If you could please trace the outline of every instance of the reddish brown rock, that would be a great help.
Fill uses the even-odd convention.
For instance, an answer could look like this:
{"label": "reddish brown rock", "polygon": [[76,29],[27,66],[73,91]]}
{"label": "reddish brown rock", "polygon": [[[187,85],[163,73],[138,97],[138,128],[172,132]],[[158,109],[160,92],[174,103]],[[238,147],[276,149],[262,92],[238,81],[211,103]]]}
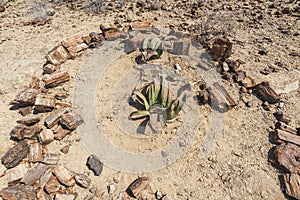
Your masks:
{"label": "reddish brown rock", "polygon": [[64,166],[60,164],[56,166],[53,170],[54,175],[56,176],[60,183],[62,183],[64,185],[69,187],[74,185],[75,183],[74,177],[74,173],[73,173]]}
{"label": "reddish brown rock", "polygon": [[31,126],[35,124],[40,121],[40,117],[34,116],[30,116],[32,117],[25,117],[21,119],[17,120],[17,123],[29,126]]}
{"label": "reddish brown rock", "polygon": [[15,105],[24,107],[27,106],[33,105],[35,101],[38,94],[39,94],[39,90],[30,88],[28,88],[22,91],[17,95],[16,96],[14,100],[10,102],[10,105]]}
{"label": "reddish brown rock", "polygon": [[46,56],[46,58],[48,61],[50,63],[54,65],[58,65],[64,63],[70,56],[70,55],[66,49],[61,45],[55,47],[51,50],[50,50]]}
{"label": "reddish brown rock", "polygon": [[57,178],[53,175],[52,175],[49,180],[45,186],[45,191],[49,194],[57,192],[61,189],[62,186],[60,184]]}
{"label": "reddish brown rock", "polygon": [[65,108],[60,108],[58,109],[53,111],[46,117],[44,122],[45,122],[46,127],[51,128],[56,125],[59,121],[60,117],[65,113],[67,112],[67,109]]}
{"label": "reddish brown rock", "polygon": [[35,143],[29,144],[29,151],[28,158],[29,162],[38,162],[42,160],[42,145],[40,143],[36,142]]}
{"label": "reddish brown rock", "polygon": [[254,91],[258,96],[261,100],[266,101],[269,103],[273,104],[278,102],[280,100],[280,96],[271,88],[268,82],[262,82],[255,87]]}
{"label": "reddish brown rock", "polygon": [[62,140],[64,138],[69,134],[71,133],[71,130],[65,129],[63,127],[59,126],[58,127],[54,132],[54,139],[58,140]]}
{"label": "reddish brown rock", "polygon": [[32,139],[36,138],[37,134],[41,132],[42,130],[43,129],[38,126],[28,126],[20,124],[20,125],[15,126],[11,132],[10,131],[10,136],[13,138],[20,140],[25,139]]}
{"label": "reddish brown rock", "polygon": [[70,76],[68,72],[64,69],[60,69],[56,71],[49,75],[44,77],[45,87],[50,88],[55,87],[64,83],[70,80]]}
{"label": "reddish brown rock", "polygon": [[36,99],[35,104],[35,110],[39,112],[49,112],[53,110],[55,106],[55,103],[54,96],[43,94],[39,94]]}
{"label": "reddish brown rock", "polygon": [[15,185],[17,186],[12,186],[5,188],[0,191],[0,196],[5,200],[36,200],[36,193],[35,189],[31,186],[27,185]]}
{"label": "reddish brown rock", "polygon": [[147,177],[140,177],[137,179],[132,183],[130,185],[126,191],[129,195],[135,198],[139,198],[141,195],[143,191],[147,186],[149,181],[149,178]]}
{"label": "reddish brown rock", "polygon": [[285,191],[287,195],[296,199],[300,199],[300,175],[295,173],[291,173],[293,174],[286,174],[284,175]]}
{"label": "reddish brown rock", "polygon": [[283,169],[284,171],[292,173],[300,173],[300,162],[298,158],[300,157],[300,147],[294,144],[288,143],[289,144],[284,144],[276,146],[274,150],[271,155],[269,160],[275,165]]}
{"label": "reddish brown rock", "polygon": [[232,49],[233,45],[229,40],[230,39],[224,38],[219,38],[215,40],[212,46],[209,51],[211,56],[214,61],[225,60],[230,57],[232,53]]}
{"label": "reddish brown rock", "polygon": [[33,107],[31,106],[25,106],[27,107],[18,108],[19,113],[23,116],[25,116],[31,113],[32,113]]}
{"label": "reddish brown rock", "polygon": [[62,126],[70,130],[74,130],[80,125],[83,123],[83,120],[81,116],[73,111],[67,113],[62,115],[60,119],[60,122]]}
{"label": "reddish brown rock", "polygon": [[42,163],[36,163],[25,175],[21,180],[21,182],[27,185],[32,185],[38,181],[42,175],[49,167],[46,165]]}
{"label": "reddish brown rock", "polygon": [[6,152],[4,156],[1,159],[1,163],[7,168],[12,168],[16,166],[27,156],[29,149],[27,145],[24,141],[20,141],[17,145],[14,146]]}

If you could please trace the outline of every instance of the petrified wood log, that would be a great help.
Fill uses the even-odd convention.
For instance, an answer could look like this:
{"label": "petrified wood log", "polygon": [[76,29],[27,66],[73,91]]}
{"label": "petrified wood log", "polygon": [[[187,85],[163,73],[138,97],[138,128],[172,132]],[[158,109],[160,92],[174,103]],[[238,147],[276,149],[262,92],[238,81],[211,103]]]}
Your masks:
{"label": "petrified wood log", "polygon": [[87,176],[83,174],[78,174],[75,176],[75,180],[78,185],[84,188],[88,188],[91,182],[91,179]]}
{"label": "petrified wood log", "polygon": [[50,178],[50,179],[45,186],[45,191],[49,194],[56,192],[58,192],[60,190],[61,186],[57,178],[53,175]]}
{"label": "petrified wood log", "polygon": [[68,111],[66,108],[60,108],[58,109],[53,111],[46,117],[44,122],[46,126],[46,127],[51,128],[57,124],[62,115]]}
{"label": "petrified wood log", "polygon": [[17,95],[16,96],[14,100],[10,102],[10,105],[25,106],[23,107],[33,105],[35,101],[38,94],[39,94],[39,90],[30,88],[28,88],[22,91]]}
{"label": "petrified wood log", "polygon": [[35,103],[35,109],[39,112],[49,112],[53,110],[55,106],[55,103],[54,96],[52,96],[44,94],[38,94]]}
{"label": "petrified wood log", "polygon": [[68,47],[67,49],[68,51],[71,56],[71,58],[74,58],[79,55],[79,53],[88,48],[88,45],[86,43],[82,42],[82,43],[77,44],[73,46]]}
{"label": "petrified wood log", "polygon": [[33,185],[36,181],[40,179],[41,175],[49,168],[48,166],[42,163],[37,163],[30,169],[29,170],[21,180],[21,182],[27,185]]}
{"label": "petrified wood log", "polygon": [[40,143],[36,142],[35,143],[29,144],[29,151],[28,158],[29,162],[37,162],[41,161],[42,157],[42,145]]}
{"label": "petrified wood log", "polygon": [[275,137],[278,141],[279,140],[292,143],[297,145],[300,146],[300,136],[298,135],[293,134],[283,130],[277,129],[276,130]]}
{"label": "petrified wood log", "polygon": [[83,120],[81,116],[73,111],[67,113],[62,115],[60,119],[60,122],[62,126],[70,130],[74,130],[80,125],[83,123]]}
{"label": "petrified wood log", "polygon": [[297,129],[293,128],[293,127],[288,125],[283,122],[277,122],[275,125],[276,128],[286,131],[293,134],[297,135]]}
{"label": "petrified wood log", "polygon": [[50,129],[46,129],[44,130],[38,135],[38,139],[41,144],[47,144],[51,143],[54,139],[54,135],[52,130]]}
{"label": "petrified wood log", "polygon": [[20,141],[17,145],[14,146],[6,152],[4,156],[1,159],[1,163],[7,168],[12,168],[18,165],[21,161],[21,160],[27,156],[28,152],[29,149],[27,145],[24,141]]}
{"label": "petrified wood log", "polygon": [[82,38],[83,37],[81,37],[77,35],[78,36],[71,37],[66,39],[62,41],[62,45],[66,48],[77,45],[78,44],[82,43],[84,42]]}
{"label": "petrified wood log", "polygon": [[33,186],[25,185],[17,185],[15,186],[10,186],[1,190],[0,192],[0,196],[5,200],[24,200],[22,199],[31,200],[36,200],[36,192]]}
{"label": "petrified wood log", "polygon": [[61,45],[55,47],[51,50],[50,51],[46,56],[46,58],[48,61],[50,63],[54,65],[58,65],[64,63],[70,56],[70,55],[66,49]]}
{"label": "petrified wood log", "polygon": [[213,85],[208,88],[208,90],[210,98],[210,103],[212,107],[217,109],[222,112],[225,112],[231,109],[237,105],[237,103],[227,92],[223,86],[221,86],[218,82],[214,82]]}
{"label": "petrified wood log", "polygon": [[67,135],[71,133],[71,130],[65,129],[63,127],[59,126],[58,127],[54,132],[54,139],[58,140],[62,140]]}
{"label": "petrified wood log", "polygon": [[47,153],[43,156],[45,157],[42,159],[42,163],[44,163],[50,165],[56,165],[58,163],[59,157],[57,154]]}
{"label": "petrified wood log", "polygon": [[286,174],[284,175],[285,191],[287,195],[292,197],[296,199],[300,199],[300,175],[295,173],[291,173],[293,174]]}
{"label": "petrified wood log", "polygon": [[41,132],[42,130],[43,129],[37,126],[28,126],[21,124],[16,126],[15,126],[11,132],[10,131],[10,136],[13,138],[20,140],[25,139],[32,139],[36,138],[37,134]]}
{"label": "petrified wood log", "polygon": [[300,173],[300,162],[298,158],[300,157],[300,147],[294,144],[288,143],[286,144],[284,144],[276,146],[269,159],[273,164],[287,172],[294,173]]}
{"label": "petrified wood log", "polygon": [[280,100],[280,96],[271,88],[268,82],[262,82],[255,87],[254,91],[258,96],[261,100],[266,101],[269,103],[273,104],[278,102]]}
{"label": "petrified wood log", "polygon": [[34,116],[30,116],[32,117],[25,117],[21,119],[17,120],[17,123],[29,126],[31,126],[35,124],[40,121],[40,117]]}
{"label": "petrified wood log", "polygon": [[149,178],[147,177],[140,177],[137,179],[132,183],[130,185],[127,190],[126,190],[128,194],[132,197],[136,198],[140,197],[143,191],[147,186],[149,181]]}
{"label": "petrified wood log", "polygon": [[45,87],[49,88],[54,87],[55,87],[70,80],[70,76],[68,72],[64,69],[60,69],[47,76],[44,77]]}
{"label": "petrified wood log", "polygon": [[53,170],[54,175],[56,176],[60,183],[62,183],[64,185],[69,187],[74,185],[75,183],[74,177],[74,173],[73,173],[65,167],[62,165],[60,164],[56,166]]}

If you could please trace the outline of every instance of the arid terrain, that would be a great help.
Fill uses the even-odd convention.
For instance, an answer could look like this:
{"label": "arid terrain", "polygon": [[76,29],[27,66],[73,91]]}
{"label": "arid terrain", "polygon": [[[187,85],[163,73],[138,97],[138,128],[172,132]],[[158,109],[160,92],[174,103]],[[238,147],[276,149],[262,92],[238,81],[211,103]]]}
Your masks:
{"label": "arid terrain", "polygon": [[[115,1],[85,1],[75,0],[67,2],[62,1],[24,0],[0,0],[5,9],[0,12],[0,117],[0,154],[1,158],[15,143],[10,137],[11,130],[17,125],[16,121],[23,117],[9,105],[16,95],[27,87],[33,76],[42,77],[45,55],[63,40],[77,35],[84,36],[92,32],[100,33],[100,24],[113,24],[119,27],[124,27],[134,21],[152,20],[155,27],[162,30],[177,30],[188,34],[204,47],[211,44],[215,38],[226,36],[233,44],[231,59],[244,61],[240,68],[257,83],[267,81],[280,97],[280,102],[267,105],[249,91],[244,93],[240,91],[241,86],[229,78],[220,75],[216,79],[239,104],[227,112],[216,114],[221,120],[214,119],[213,110],[209,104],[197,105],[199,116],[189,116],[189,112],[183,113],[191,119],[196,119],[198,123],[193,140],[187,150],[178,160],[164,168],[149,172],[133,173],[111,167],[103,160],[103,172],[97,177],[86,165],[87,159],[92,153],[76,130],[62,140],[56,140],[44,147],[50,152],[59,154],[59,162],[73,172],[85,174],[92,180],[88,190],[78,186],[63,190],[77,195],[76,199],[122,199],[121,195],[138,176],[147,176],[150,182],[139,198],[144,200],[167,199],[179,200],[220,199],[228,200],[233,199],[288,199],[282,179],[282,173],[269,162],[270,149],[275,146],[270,139],[275,128],[274,112],[281,110],[292,118],[290,125],[300,129],[300,90],[299,86],[300,72],[300,3],[292,0],[220,1],[215,0],[183,1],[147,1],[141,0]],[[143,143],[143,139],[124,134],[115,121],[118,117],[113,107],[116,103],[112,97],[116,92],[117,83],[136,64],[134,59],[137,52],[120,57],[109,64],[101,77],[85,77],[96,80],[97,86],[94,96],[94,105],[90,105],[95,111],[99,125],[107,133],[107,137],[123,150],[135,152],[149,152],[160,148],[177,134],[172,131],[181,122],[170,123],[167,131]],[[69,103],[73,103],[76,91],[76,85],[82,69],[94,58],[100,63],[113,57],[104,53],[111,43],[107,42],[100,47],[88,49],[75,59],[70,59],[62,65],[70,74],[70,80],[57,88],[57,91],[67,91],[70,95],[64,100]],[[200,80],[199,74],[206,81],[206,75],[196,71],[186,60],[164,53],[159,60],[172,68],[177,62],[181,67],[181,75],[191,82]],[[8,186],[5,167],[0,165],[0,190]],[[218,131],[212,138],[207,135],[212,127],[219,127]],[[60,150],[69,145],[69,151],[63,154]],[[214,68],[212,73],[220,74]],[[128,113],[133,109],[128,106]],[[42,118],[48,113],[41,113]],[[110,151],[102,153],[110,155]],[[26,157],[22,162],[28,162]],[[107,191],[113,186],[113,191]]]}

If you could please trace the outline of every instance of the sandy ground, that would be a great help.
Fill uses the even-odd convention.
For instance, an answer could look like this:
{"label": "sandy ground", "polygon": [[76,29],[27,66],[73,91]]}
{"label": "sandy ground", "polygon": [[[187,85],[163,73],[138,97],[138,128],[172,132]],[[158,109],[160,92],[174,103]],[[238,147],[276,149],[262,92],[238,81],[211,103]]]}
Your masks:
{"label": "sandy ground", "polygon": [[[299,32],[300,28],[299,15],[289,15],[275,16],[273,13],[286,7],[295,7],[297,3],[283,3],[279,6],[276,0],[274,9],[268,8],[270,2],[262,3],[256,1],[252,3],[230,1],[225,3],[212,1],[208,2],[200,12],[199,18],[187,17],[182,17],[176,20],[171,16],[182,16],[180,8],[177,14],[173,12],[160,10],[140,13],[136,16],[136,10],[130,10],[115,12],[109,11],[104,14],[93,15],[80,11],[71,10],[65,6],[54,6],[55,14],[52,18],[51,23],[42,26],[22,25],[32,17],[28,13],[30,2],[21,1],[7,2],[6,11],[0,14],[0,54],[1,58],[0,69],[0,120],[1,124],[0,137],[0,155],[4,154],[13,144],[9,139],[9,132],[16,125],[15,121],[21,117],[17,111],[11,111],[9,103],[17,93],[27,86],[33,75],[41,76],[42,66],[45,62],[44,55],[63,39],[76,35],[85,35],[91,32],[99,32],[99,24],[122,19],[122,14],[132,19],[157,18],[155,24],[159,27],[167,27],[171,24],[178,26],[184,22],[190,25],[198,25],[205,21],[212,27],[216,29],[226,28],[227,35],[234,43],[232,58],[246,61],[242,68],[258,82],[269,81],[273,88],[280,94],[284,103],[282,110],[290,115],[293,119],[291,124],[296,127],[300,127],[299,87],[300,67]],[[154,199],[157,191],[169,195],[174,199],[278,199],[285,199],[276,169],[272,167],[268,161],[268,151],[274,145],[269,142],[269,135],[274,126],[274,118],[272,114],[278,107],[271,105],[271,111],[266,111],[261,107],[262,102],[253,95],[245,95],[241,98],[238,93],[239,88],[236,84],[226,81],[222,81],[225,86],[234,97],[240,101],[237,107],[222,115],[224,119],[223,129],[213,141],[207,154],[200,156],[207,128],[214,123],[214,119],[210,119],[211,108],[207,105],[199,106],[200,119],[198,131],[188,151],[172,165],[154,172],[138,174],[122,172],[104,165],[104,172],[98,177],[93,175],[86,167],[86,160],[90,153],[81,141],[79,136],[76,132],[59,142],[54,142],[47,146],[50,151],[61,154],[60,161],[73,171],[88,174],[92,181],[91,188],[98,188],[104,196],[93,199],[116,199],[120,192],[124,191],[131,182],[141,174],[150,177],[150,183],[144,193],[143,199]],[[72,102],[75,79],[79,69],[89,57],[93,55],[93,50],[89,50],[78,58],[69,61],[63,65],[71,74],[72,80],[63,86],[71,92],[68,101]],[[137,139],[125,139],[129,135],[118,138],[112,135],[112,139],[129,150],[135,151],[140,150]],[[78,187],[74,187],[74,191],[78,193],[78,199],[92,198],[93,194],[88,190]],[[275,66],[279,71],[264,75],[258,72],[269,66]],[[58,150],[67,144],[71,144],[69,154],[63,154]],[[107,188],[111,183],[117,187],[115,192],[109,196]],[[255,22],[253,27],[249,25],[253,18],[263,14],[263,19]],[[99,118],[110,112],[108,106],[99,111]],[[164,142],[159,137],[150,149],[157,148]],[[100,95],[106,82],[100,80],[97,94]],[[118,77],[120,71],[114,70],[112,65],[110,75]],[[0,182],[0,189],[8,185],[3,177]],[[248,107],[243,103],[242,98],[252,102],[252,106]],[[268,51],[267,55],[259,55],[258,51],[263,48]],[[233,11],[228,11],[224,5],[233,7]],[[220,28],[220,15],[225,21]],[[291,34],[282,33],[282,29],[287,29]],[[110,126],[109,122],[104,122],[101,126]],[[280,61],[283,67],[277,66]],[[99,104],[103,103],[95,97]],[[290,55],[293,51],[297,55]],[[130,58],[123,58],[130,62]],[[273,15],[267,14],[269,10]],[[2,166],[0,173],[4,171]],[[129,68],[125,67],[121,71]]]}

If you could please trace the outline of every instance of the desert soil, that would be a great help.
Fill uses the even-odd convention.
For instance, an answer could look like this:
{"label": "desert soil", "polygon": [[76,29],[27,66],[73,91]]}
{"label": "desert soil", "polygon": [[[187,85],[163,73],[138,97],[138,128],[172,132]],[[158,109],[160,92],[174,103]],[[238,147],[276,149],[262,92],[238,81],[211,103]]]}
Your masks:
{"label": "desert soil", "polygon": [[[0,53],[1,57],[0,68],[0,121],[1,125],[0,136],[0,155],[2,155],[13,145],[13,141],[9,140],[9,133],[21,116],[16,110],[10,110],[9,102],[28,85],[33,75],[40,77],[47,52],[64,39],[76,35],[84,36],[91,32],[100,32],[99,25],[105,23],[125,23],[129,21],[150,19],[154,20],[154,25],[159,28],[175,27],[182,31],[203,37],[207,41],[218,36],[226,36],[234,43],[232,59],[240,59],[246,63],[240,67],[258,82],[269,81],[274,90],[280,94],[283,103],[281,108],[276,105],[270,105],[270,111],[263,110],[261,100],[250,94],[239,95],[239,85],[224,79],[222,83],[239,103],[235,108],[224,114],[223,128],[209,145],[210,151],[202,156],[201,152],[207,128],[215,122],[210,117],[211,109],[209,105],[199,106],[199,127],[193,142],[186,152],[173,164],[163,169],[147,173],[131,173],[119,171],[104,165],[104,172],[98,177],[86,168],[86,161],[90,153],[80,139],[80,135],[75,132],[61,141],[56,141],[47,146],[49,151],[60,154],[60,161],[72,171],[88,174],[92,181],[90,188],[98,188],[102,197],[94,197],[93,191],[74,186],[74,192],[78,193],[77,199],[117,199],[119,193],[125,190],[131,182],[139,176],[148,176],[151,182],[144,192],[143,199],[156,199],[155,192],[171,195],[172,199],[276,199],[286,199],[279,178],[280,174],[268,161],[268,153],[273,145],[269,140],[270,133],[274,128],[273,112],[280,109],[293,118],[291,125],[300,128],[299,82],[300,72],[300,5],[295,1],[200,1],[196,2],[188,1],[157,1],[153,2],[135,1],[124,2],[121,7],[112,2],[111,5],[104,3],[101,12],[95,13],[88,9],[72,8],[70,3],[57,4],[46,2],[16,0],[4,2],[6,10],[0,13]],[[129,69],[134,62],[130,55],[112,64],[106,72],[107,79],[100,80],[95,98],[97,114],[104,128],[113,129],[114,124],[109,121],[112,111],[109,107],[100,107],[107,102],[111,91],[107,88],[112,87],[109,78],[119,78],[121,72]],[[116,144],[129,151],[147,151],[159,148],[163,142],[173,136],[171,132],[150,142],[148,148],[141,148],[138,137],[130,139],[128,135],[124,136],[108,135]],[[62,88],[71,92],[68,101],[72,102],[76,76],[80,68],[92,54],[94,50],[89,50],[79,57],[63,64],[72,76],[71,81],[63,85]],[[42,25],[25,25],[37,17],[45,18],[49,17],[50,21]],[[275,72],[265,75],[259,72],[267,68],[276,68]],[[113,183],[117,190],[109,195],[106,187]],[[70,151],[63,155],[59,150],[66,145],[70,145]],[[0,189],[7,186],[6,178],[1,177],[0,182]],[[262,49],[267,55],[258,54]],[[0,174],[6,169],[1,165]],[[243,102],[251,102],[250,108]],[[39,4],[43,5],[42,9],[35,6]],[[183,73],[189,69],[183,67]],[[117,67],[124,63],[119,69]]]}

